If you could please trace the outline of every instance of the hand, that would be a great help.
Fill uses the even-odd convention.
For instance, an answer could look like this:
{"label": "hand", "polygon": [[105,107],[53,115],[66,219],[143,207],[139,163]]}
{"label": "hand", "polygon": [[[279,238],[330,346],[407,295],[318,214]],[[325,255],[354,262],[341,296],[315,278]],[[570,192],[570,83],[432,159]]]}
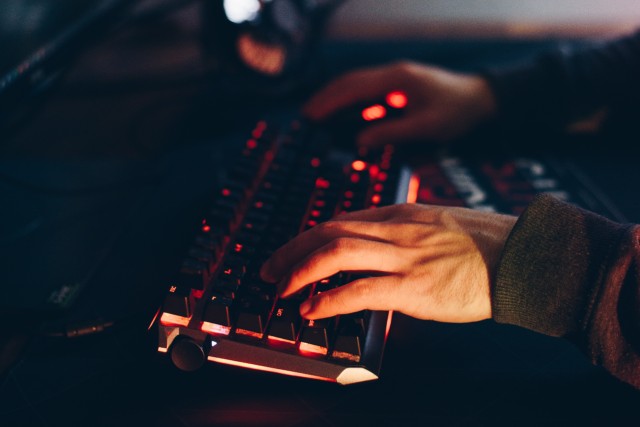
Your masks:
{"label": "hand", "polygon": [[375,310],[396,310],[417,318],[449,322],[469,322],[491,318],[490,285],[506,239],[516,221],[516,217],[487,213],[459,208],[446,208],[421,205],[396,205],[377,209],[350,213],[321,224],[296,237],[274,253],[261,269],[262,279],[278,283],[278,291],[282,297],[290,296],[309,284],[343,271],[368,273],[370,277],[358,279],[341,287],[325,292],[305,301],[299,308],[305,318],[316,319],[368,309]]}
{"label": "hand", "polygon": [[461,136],[494,115],[496,111],[496,104],[494,96],[487,82],[481,76],[460,74],[429,66],[408,62],[400,62],[392,65],[355,71],[339,77],[311,98],[303,108],[303,114],[313,120],[320,121],[329,117],[333,113],[352,104],[384,98],[387,93],[398,90],[404,92],[408,98],[408,103],[403,117],[373,124],[360,133],[357,140],[358,145],[369,147],[377,147],[399,141],[431,140],[437,142],[445,142]]}

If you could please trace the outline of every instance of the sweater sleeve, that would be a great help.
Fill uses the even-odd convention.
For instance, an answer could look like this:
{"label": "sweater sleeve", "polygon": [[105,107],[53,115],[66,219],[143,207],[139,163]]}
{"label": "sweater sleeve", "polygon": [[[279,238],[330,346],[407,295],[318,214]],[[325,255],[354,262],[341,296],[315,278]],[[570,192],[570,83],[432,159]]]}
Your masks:
{"label": "sweater sleeve", "polygon": [[563,49],[546,53],[529,62],[506,68],[490,70],[484,74],[496,96],[498,107],[498,123],[505,127],[517,129],[523,126],[535,126],[547,128],[562,128],[574,120],[583,118],[602,108],[636,105],[640,95],[640,31],[629,36],[589,47],[575,50]]}
{"label": "sweater sleeve", "polygon": [[508,239],[499,264],[492,293],[493,318],[498,322],[516,325],[549,335],[567,338],[577,344],[593,363],[600,365],[622,380],[640,389],[640,226],[616,224],[592,213],[544,195],[538,197],[521,216]]}

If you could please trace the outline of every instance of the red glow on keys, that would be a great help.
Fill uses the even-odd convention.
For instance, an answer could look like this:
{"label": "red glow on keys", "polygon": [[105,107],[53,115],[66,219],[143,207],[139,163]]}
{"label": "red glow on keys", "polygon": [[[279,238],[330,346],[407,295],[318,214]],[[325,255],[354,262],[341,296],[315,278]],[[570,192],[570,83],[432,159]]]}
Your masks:
{"label": "red glow on keys", "polygon": [[313,158],[311,161],[311,166],[315,168],[319,167],[321,162],[319,158]]}
{"label": "red glow on keys", "polygon": [[243,245],[238,243],[236,243],[234,249],[235,252],[237,253],[242,252],[243,248]]}
{"label": "red glow on keys", "polygon": [[350,208],[352,206],[352,202],[348,200],[345,200],[343,203],[343,207],[348,208]]}
{"label": "red glow on keys", "polygon": [[165,312],[164,312],[160,319],[160,323],[164,326],[187,326],[191,318],[189,318]]}
{"label": "red glow on keys", "polygon": [[313,220],[309,220],[307,223],[307,226],[312,227],[316,226],[318,224],[317,221]]}
{"label": "red glow on keys", "polygon": [[353,170],[357,171],[361,171],[365,170],[367,166],[365,162],[361,160],[354,160],[351,165]]}
{"label": "red glow on keys", "polygon": [[262,201],[259,201],[255,202],[254,206],[259,209],[262,208],[263,208],[264,204]]}
{"label": "red glow on keys", "polygon": [[388,176],[386,172],[380,172],[377,177],[378,180],[383,182],[387,180]]}
{"label": "red glow on keys", "polygon": [[246,147],[250,149],[254,149],[257,148],[258,144],[256,140],[252,139],[251,139],[247,141]]}
{"label": "red glow on keys", "polygon": [[378,193],[382,192],[384,188],[383,184],[379,183],[376,183],[373,188],[374,188],[374,191]]}
{"label": "red glow on keys", "polygon": [[398,108],[398,109],[406,107],[407,103],[407,97],[405,93],[401,91],[396,91],[388,93],[386,97],[386,101],[388,105],[394,108]]}
{"label": "red glow on keys", "polygon": [[330,183],[327,179],[320,177],[316,179],[316,188],[323,189],[327,189],[330,187]]}
{"label": "red glow on keys", "polygon": [[371,199],[371,202],[374,204],[379,204],[381,200],[381,196],[378,194],[374,194]]}
{"label": "red glow on keys", "polygon": [[374,164],[370,166],[369,171],[371,177],[374,178],[377,176],[380,171],[380,170],[379,166]]}
{"label": "red glow on keys", "polygon": [[360,175],[356,173],[352,173],[350,177],[350,181],[353,183],[358,183],[360,180]]}
{"label": "red glow on keys", "polygon": [[223,335],[229,335],[231,328],[230,326],[226,326],[212,323],[208,322],[202,322],[200,328],[203,332],[207,333]]}
{"label": "red glow on keys", "polygon": [[314,202],[314,206],[320,208],[324,207],[326,206],[326,202],[323,200],[317,200]]}
{"label": "red glow on keys", "polygon": [[212,230],[211,229],[210,225],[206,224],[202,226],[202,231],[206,233],[208,233]]}
{"label": "red glow on keys", "polygon": [[320,216],[321,214],[322,213],[318,210],[315,210],[311,211],[311,216],[316,218]]}
{"label": "red glow on keys", "polygon": [[362,118],[366,121],[372,121],[381,119],[385,117],[387,112],[385,108],[382,105],[376,104],[366,108],[362,112]]}
{"label": "red glow on keys", "polygon": [[229,189],[225,188],[221,192],[223,196],[227,197],[231,195],[231,191]]}
{"label": "red glow on keys", "polygon": [[352,199],[354,196],[354,195],[353,191],[349,190],[348,190],[344,192],[344,197],[348,199]]}

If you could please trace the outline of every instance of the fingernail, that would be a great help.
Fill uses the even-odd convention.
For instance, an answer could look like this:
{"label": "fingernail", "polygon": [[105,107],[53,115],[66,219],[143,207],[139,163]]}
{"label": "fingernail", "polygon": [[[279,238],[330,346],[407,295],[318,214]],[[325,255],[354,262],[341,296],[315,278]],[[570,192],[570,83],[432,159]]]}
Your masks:
{"label": "fingernail", "polygon": [[307,299],[300,304],[299,309],[300,315],[304,317],[311,311],[312,307],[312,303],[310,299]]}

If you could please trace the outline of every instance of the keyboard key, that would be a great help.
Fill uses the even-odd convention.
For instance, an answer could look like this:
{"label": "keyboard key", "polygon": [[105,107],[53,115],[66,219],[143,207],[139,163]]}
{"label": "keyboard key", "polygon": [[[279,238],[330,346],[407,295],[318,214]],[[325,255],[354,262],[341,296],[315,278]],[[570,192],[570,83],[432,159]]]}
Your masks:
{"label": "keyboard key", "polygon": [[294,344],[297,338],[302,320],[299,314],[299,304],[295,301],[279,299],[276,304],[270,321],[268,337],[270,339]]}
{"label": "keyboard key", "polygon": [[264,335],[266,323],[272,304],[264,301],[252,298],[243,298],[238,303],[238,310],[235,334],[261,339]]}
{"label": "keyboard key", "polygon": [[169,289],[166,295],[162,309],[163,313],[161,317],[161,323],[176,325],[187,326],[191,318],[193,313],[192,311],[195,299],[190,288],[173,285]]}
{"label": "keyboard key", "polygon": [[321,355],[327,355],[329,346],[328,326],[329,322],[326,320],[309,320],[302,330],[301,336],[300,337],[299,350],[304,353],[309,353]]}
{"label": "keyboard key", "polygon": [[228,335],[232,325],[231,320],[230,307],[233,301],[226,294],[214,292],[208,302],[202,317],[203,322],[201,328],[204,332]]}
{"label": "keyboard key", "polygon": [[342,359],[349,360],[355,362],[359,362],[361,357],[361,351],[365,336],[364,319],[361,317],[348,316],[340,316],[337,334],[332,353],[332,357]]}

